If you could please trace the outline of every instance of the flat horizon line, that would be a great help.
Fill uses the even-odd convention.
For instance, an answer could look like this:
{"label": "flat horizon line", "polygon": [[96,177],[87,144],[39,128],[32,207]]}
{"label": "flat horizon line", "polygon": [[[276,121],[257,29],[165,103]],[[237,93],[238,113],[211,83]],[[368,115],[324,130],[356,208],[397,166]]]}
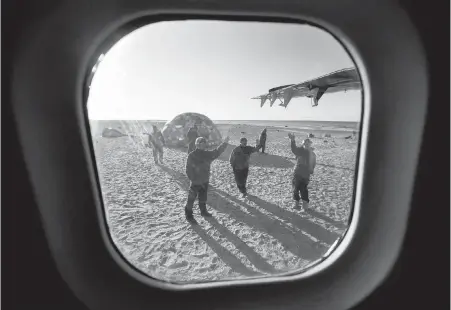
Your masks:
{"label": "flat horizon line", "polygon": [[[235,122],[239,121],[243,122],[248,121],[259,121],[280,122],[303,122],[301,121],[310,122],[349,122],[360,123],[360,121],[346,120],[345,121],[341,120],[278,120],[256,119],[234,119],[230,120],[214,119],[210,119],[213,121],[235,121]],[[167,119],[89,119],[89,121],[170,121]]]}

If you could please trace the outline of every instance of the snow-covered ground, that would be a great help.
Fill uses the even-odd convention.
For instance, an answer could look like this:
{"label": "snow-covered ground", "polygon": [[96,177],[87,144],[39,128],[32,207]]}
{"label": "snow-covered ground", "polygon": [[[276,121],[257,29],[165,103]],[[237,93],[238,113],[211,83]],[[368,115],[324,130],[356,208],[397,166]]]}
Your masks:
{"label": "snow-covered ground", "polygon": [[220,133],[231,136],[230,145],[220,158],[213,162],[207,206],[213,217],[204,219],[200,216],[196,201],[194,212],[198,225],[192,225],[185,220],[184,211],[187,195],[188,181],[184,171],[187,154],[183,150],[165,149],[163,166],[154,165],[151,149],[143,146],[139,137],[106,138],[94,137],[95,149],[105,208],[112,239],[125,258],[138,269],[152,277],[167,281],[182,283],[198,282],[270,275],[300,269],[321,257],[336,240],[345,232],[352,204],[355,164],[358,145],[357,140],[339,137],[311,139],[317,155],[317,166],[309,186],[311,210],[295,210],[291,195],[291,178],[294,160],[287,136],[288,130],[295,133],[298,144],[307,134],[292,128],[268,128],[267,154],[252,154],[248,183],[249,197],[242,199],[236,187],[228,160],[231,151],[242,136],[247,136],[249,145],[253,145],[263,127],[244,125],[219,125]]}

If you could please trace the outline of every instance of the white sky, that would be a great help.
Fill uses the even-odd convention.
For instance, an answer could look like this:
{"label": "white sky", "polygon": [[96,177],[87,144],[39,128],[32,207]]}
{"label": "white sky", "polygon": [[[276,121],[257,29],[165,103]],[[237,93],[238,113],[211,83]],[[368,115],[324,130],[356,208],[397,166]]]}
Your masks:
{"label": "white sky", "polygon": [[89,119],[151,119],[168,120],[182,112],[196,112],[204,114],[214,120],[305,120],[360,121],[361,105],[361,95],[359,91],[323,95],[318,106],[312,109],[309,98],[294,98],[286,109],[278,105],[278,100],[271,109],[268,102],[260,109],[260,100],[253,100],[249,98],[266,93],[269,88],[287,84],[294,84],[338,70],[354,66],[353,62],[339,43],[329,34],[312,26],[289,24],[210,21],[177,21],[156,23],[142,28],[121,39],[107,54],[97,70],[92,82],[88,105]]}

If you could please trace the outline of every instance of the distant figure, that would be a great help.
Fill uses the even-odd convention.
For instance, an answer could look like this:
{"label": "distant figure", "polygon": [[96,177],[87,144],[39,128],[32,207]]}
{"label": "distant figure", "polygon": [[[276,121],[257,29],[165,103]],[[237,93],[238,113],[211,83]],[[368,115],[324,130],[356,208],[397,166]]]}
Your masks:
{"label": "distant figure", "polygon": [[188,148],[188,154],[195,150],[195,142],[198,137],[199,137],[197,125],[192,125],[194,126],[190,128],[187,134]]}
{"label": "distant figure", "polygon": [[152,148],[153,154],[153,156],[155,164],[159,164],[157,163],[163,164],[163,155],[164,151],[163,146],[165,145],[165,141],[163,136],[156,126],[152,126],[153,130],[152,134],[148,134],[148,146]]}
{"label": "distant figure", "polygon": [[257,147],[247,146],[247,139],[243,137],[240,140],[240,145],[235,148],[232,152],[229,161],[232,167],[235,179],[237,186],[243,197],[246,197],[247,193],[246,186],[248,176],[249,168],[249,160],[252,153],[256,152],[260,149],[261,145],[255,146]]}
{"label": "distant figure", "polygon": [[296,164],[292,180],[292,184],[293,198],[296,203],[296,208],[298,208],[300,200],[302,199],[304,209],[309,208],[308,185],[310,180],[310,176],[314,173],[314,169],[316,165],[316,155],[311,147],[312,143],[310,139],[305,139],[300,147],[296,147],[295,137],[294,134],[287,134],[291,141],[291,148],[292,152],[296,155]]}
{"label": "distant figure", "polygon": [[265,153],[265,149],[267,136],[267,130],[266,128],[264,129],[263,130],[260,135],[259,142],[260,147],[261,145],[261,150],[263,154]]}
{"label": "distant figure", "polygon": [[218,158],[225,150],[228,144],[229,137],[225,138],[223,143],[213,150],[206,150],[207,146],[207,142],[205,138],[199,136],[195,141],[195,150],[189,153],[186,164],[186,173],[190,181],[190,185],[187,202],[185,209],[185,216],[188,221],[193,221],[193,207],[195,199],[198,197],[200,211],[202,216],[211,216],[206,207],[207,193],[209,184],[210,170],[212,161]]}
{"label": "distant figure", "polygon": [[161,132],[155,125],[152,125],[152,135],[155,140],[160,144],[163,146],[165,146],[165,140],[162,133]]}

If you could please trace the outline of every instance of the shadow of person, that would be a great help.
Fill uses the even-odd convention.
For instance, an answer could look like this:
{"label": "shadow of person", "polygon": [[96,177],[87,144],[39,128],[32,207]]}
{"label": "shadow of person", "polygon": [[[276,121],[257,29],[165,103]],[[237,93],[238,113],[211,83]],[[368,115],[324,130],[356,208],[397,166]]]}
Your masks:
{"label": "shadow of person", "polygon": [[[230,199],[230,195],[210,186],[207,196],[208,196],[207,204],[218,212],[228,215],[245,224],[253,229],[260,231],[269,235],[278,241],[286,250],[303,259],[310,260],[316,259],[325,253],[327,249],[311,239],[301,232],[290,229],[284,224],[277,219],[269,217],[243,202],[238,203],[248,211],[251,215],[234,206]],[[188,190],[189,186],[189,182],[186,176],[166,166],[161,168],[173,177],[182,189]]]}
{"label": "shadow of person", "polygon": [[257,253],[249,246],[237,236],[224,226],[220,223],[213,217],[210,217],[205,219],[213,227],[232,243],[233,243],[236,248],[241,251],[256,268],[261,271],[271,275],[279,273],[276,269]]}
{"label": "shadow of person", "polygon": [[190,182],[186,175],[183,174],[177,171],[172,169],[167,166],[161,165],[159,165],[160,168],[171,176],[172,176],[174,180],[181,188],[185,190],[189,190]]}
{"label": "shadow of person", "polygon": [[[327,249],[304,234],[298,231],[294,231],[275,218],[271,218],[243,202],[233,203],[230,199],[230,195],[224,193],[212,187],[208,194],[208,204],[219,213],[225,214],[245,224],[255,230],[268,234],[279,242],[286,250],[303,259],[309,260],[316,259],[325,253]],[[240,207],[244,208],[249,214],[242,210]]]}
{"label": "shadow of person", "polygon": [[333,219],[324,214],[310,208],[306,209],[305,208],[305,212],[311,216],[322,220],[342,230],[348,228],[348,226],[347,224]]}
{"label": "shadow of person", "polygon": [[210,236],[208,234],[201,226],[192,223],[191,227],[204,242],[214,251],[223,262],[232,268],[232,270],[237,272],[245,276],[250,277],[260,276],[264,274],[255,271],[251,269],[246,266],[232,253],[221,245],[214,239]]}
{"label": "shadow of person", "polygon": [[[264,154],[256,152],[251,155],[249,162],[251,166],[274,168],[285,169],[294,167],[294,163],[286,158],[281,156],[266,153]],[[229,162],[229,159],[232,152],[237,146],[235,145],[229,144],[224,152],[220,155],[219,160]]]}
{"label": "shadow of person", "polygon": [[301,217],[300,215],[295,212],[284,209],[270,202],[269,202],[248,193],[247,199],[255,203],[259,207],[273,214],[279,218],[289,222],[294,226],[314,237],[331,246],[341,235],[335,232],[330,231],[318,224],[306,218]]}
{"label": "shadow of person", "polygon": [[341,167],[333,165],[324,164],[320,163],[317,163],[317,166],[321,166],[326,167],[338,169],[350,171],[355,171],[355,169],[346,167]]}

